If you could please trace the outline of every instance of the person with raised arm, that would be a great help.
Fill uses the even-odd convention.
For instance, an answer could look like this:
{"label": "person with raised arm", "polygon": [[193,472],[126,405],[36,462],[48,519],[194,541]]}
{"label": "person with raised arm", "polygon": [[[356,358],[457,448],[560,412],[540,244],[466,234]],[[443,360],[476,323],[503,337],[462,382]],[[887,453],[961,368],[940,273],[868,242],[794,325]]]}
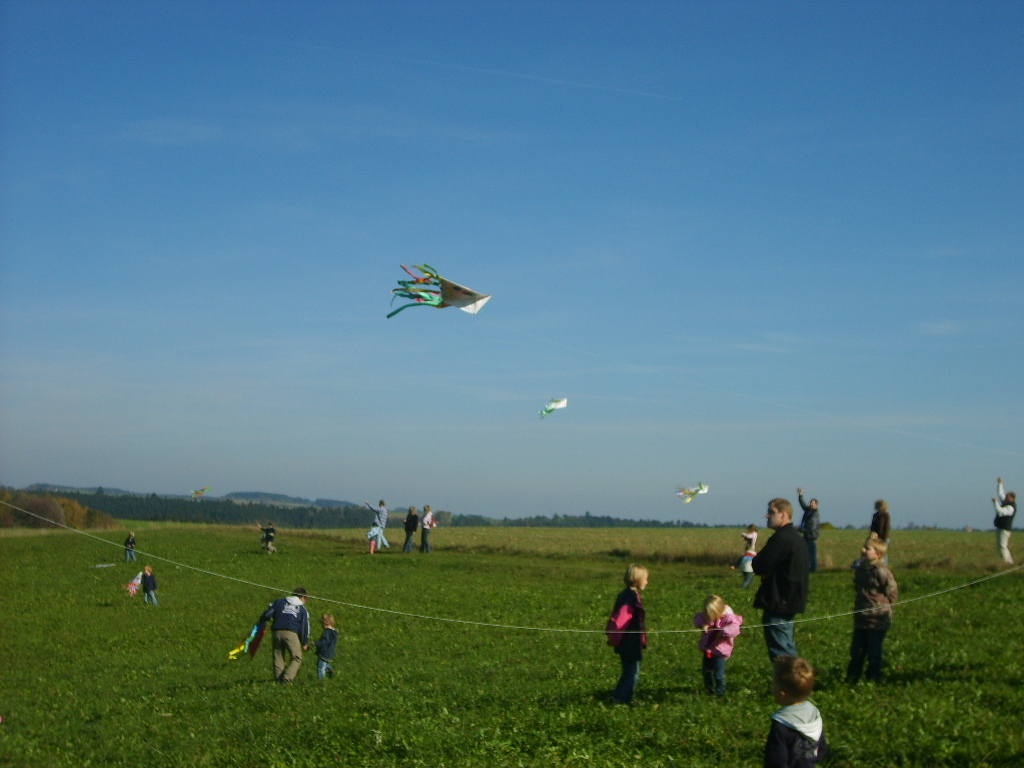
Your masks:
{"label": "person with raised arm", "polygon": [[1015,514],[1017,509],[1015,492],[1004,493],[1003,482],[1001,476],[997,481],[997,497],[992,499],[996,514],[994,524],[997,530],[997,547],[1004,562],[1011,565],[1015,564],[1008,549],[1008,544],[1013,525]]}
{"label": "person with raised arm", "polygon": [[817,572],[817,543],[820,533],[820,522],[819,505],[817,499],[811,499],[809,503],[804,502],[802,488],[797,488],[799,503],[803,511],[803,516],[798,529],[804,539],[808,554],[809,573]]}

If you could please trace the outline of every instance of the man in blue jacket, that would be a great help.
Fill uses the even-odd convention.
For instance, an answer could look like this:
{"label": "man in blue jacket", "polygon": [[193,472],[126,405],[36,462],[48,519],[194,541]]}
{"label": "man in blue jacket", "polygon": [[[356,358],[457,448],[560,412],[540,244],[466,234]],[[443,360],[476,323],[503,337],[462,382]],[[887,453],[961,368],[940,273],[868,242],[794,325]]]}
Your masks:
{"label": "man in blue jacket", "polygon": [[[258,620],[258,624],[262,626],[268,621],[272,622],[274,673],[275,680],[280,683],[289,683],[293,681],[302,662],[302,652],[308,649],[310,626],[308,613],[305,607],[307,591],[301,587],[294,590],[293,595],[272,602]],[[286,651],[290,658],[289,664],[285,668],[285,655]]]}

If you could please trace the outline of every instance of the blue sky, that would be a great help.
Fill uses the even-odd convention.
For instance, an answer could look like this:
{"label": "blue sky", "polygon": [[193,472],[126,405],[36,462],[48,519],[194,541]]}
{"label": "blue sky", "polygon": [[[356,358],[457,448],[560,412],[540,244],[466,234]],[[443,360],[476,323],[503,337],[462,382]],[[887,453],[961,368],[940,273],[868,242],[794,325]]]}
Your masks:
{"label": "blue sky", "polygon": [[[1015,3],[4,3],[2,13],[0,160],[0,483],[20,487],[37,481],[178,493],[211,484],[211,496],[241,490],[419,505],[494,516],[583,513],[708,522],[761,521],[766,500],[801,486],[821,500],[826,521],[862,524],[877,497],[889,500],[896,524],[989,525],[996,475],[1016,489],[1024,483],[1022,377],[1024,8]],[[420,307],[385,320],[400,264],[424,263],[493,298],[479,315]],[[674,497],[676,486],[703,480],[712,490],[684,508]],[[541,422],[536,413],[549,397],[569,397],[569,407]]]}

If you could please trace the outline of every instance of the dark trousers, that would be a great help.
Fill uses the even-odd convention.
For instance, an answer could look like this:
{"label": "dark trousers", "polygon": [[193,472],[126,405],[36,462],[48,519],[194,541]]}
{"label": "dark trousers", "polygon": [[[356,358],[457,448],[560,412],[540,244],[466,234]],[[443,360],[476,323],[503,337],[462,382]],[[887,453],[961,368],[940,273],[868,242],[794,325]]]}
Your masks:
{"label": "dark trousers", "polygon": [[780,656],[798,656],[797,650],[795,645],[794,634],[793,614],[784,615],[765,612],[762,618],[763,629],[769,657],[771,661]]}
{"label": "dark trousers", "polygon": [[421,531],[421,545],[420,549],[421,553],[430,553],[432,550],[429,540],[429,536],[430,530],[424,527]]}
{"label": "dark trousers", "polygon": [[813,539],[805,539],[808,557],[809,572],[814,573],[817,569],[817,540]]}
{"label": "dark trousers", "polygon": [[706,654],[703,661],[702,670],[703,678],[705,687],[708,693],[720,695],[724,695],[726,690],[725,663],[725,657],[715,656],[707,657]]}
{"label": "dark trousers", "polygon": [[883,664],[883,643],[888,629],[862,629],[854,627],[850,652],[851,659],[847,672],[847,679],[852,682],[859,680],[866,658],[868,663],[866,676],[868,680],[881,681]]}
{"label": "dark trousers", "polygon": [[406,531],[406,537],[403,548],[402,553],[410,553],[413,551],[413,547],[414,531],[412,532]]}
{"label": "dark trousers", "polygon": [[640,660],[627,660],[620,657],[622,669],[621,675],[613,695],[614,702],[621,704],[629,704],[633,699],[638,680],[640,669]]}

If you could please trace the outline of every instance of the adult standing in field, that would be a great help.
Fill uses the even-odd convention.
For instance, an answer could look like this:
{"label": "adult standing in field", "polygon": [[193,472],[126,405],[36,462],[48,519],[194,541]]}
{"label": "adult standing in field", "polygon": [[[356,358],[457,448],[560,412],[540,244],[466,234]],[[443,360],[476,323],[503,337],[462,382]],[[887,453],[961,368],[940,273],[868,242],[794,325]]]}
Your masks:
{"label": "adult standing in field", "polygon": [[375,513],[373,525],[366,535],[369,542],[369,552],[372,556],[377,548],[390,546],[384,534],[384,529],[386,528],[388,520],[388,511],[384,500],[380,500],[378,505],[375,509],[368,501],[363,502]]}
{"label": "adult standing in field", "polygon": [[992,499],[996,513],[994,524],[997,530],[997,544],[1000,555],[1005,563],[1012,565],[1013,561],[1008,548],[1008,544],[1013,525],[1015,514],[1017,509],[1015,492],[1004,493],[1002,478],[997,478],[997,498]]}
{"label": "adult standing in field", "polygon": [[125,562],[137,562],[137,556],[135,551],[136,541],[134,532],[130,532],[124,542],[124,552]]}
{"label": "adult standing in field", "polygon": [[799,503],[803,511],[803,516],[798,530],[803,537],[807,548],[809,572],[814,573],[817,569],[817,543],[820,533],[820,518],[817,499],[811,499],[809,503],[805,503],[802,492],[802,488],[797,488]]}
{"label": "adult standing in field", "polygon": [[766,517],[768,527],[775,531],[752,562],[754,573],[763,579],[754,600],[754,607],[763,610],[762,622],[769,656],[772,661],[781,656],[798,656],[794,636],[794,616],[805,611],[809,589],[807,549],[802,536],[792,524],[793,505],[786,499],[778,498],[769,501]]}
{"label": "adult standing in field", "polygon": [[268,522],[267,527],[264,528],[258,524],[258,528],[262,531],[261,541],[264,552],[268,554],[276,553],[276,549],[274,545],[274,541],[276,537],[276,530],[273,522]]}
{"label": "adult standing in field", "polygon": [[431,508],[428,504],[423,507],[423,516],[421,522],[421,553],[431,553],[432,549],[430,544],[429,537],[431,529],[437,525],[437,523]]}
{"label": "adult standing in field", "polygon": [[414,536],[419,524],[419,517],[415,507],[410,507],[404,522],[404,527],[406,536],[402,552],[403,554],[412,553]]}
{"label": "adult standing in field", "polygon": [[876,533],[879,539],[886,544],[886,554],[884,558],[884,565],[888,566],[889,562],[888,553],[888,549],[890,542],[890,534],[891,520],[887,504],[884,500],[878,499],[874,505],[874,512],[871,522],[870,531]]}
{"label": "adult standing in field", "polygon": [[[261,627],[268,622],[272,623],[274,678],[278,683],[292,683],[302,662],[302,652],[308,649],[310,626],[308,613],[305,607],[307,591],[300,587],[295,589],[292,595],[273,601],[260,617],[257,623]],[[287,654],[289,663],[285,664]]]}

